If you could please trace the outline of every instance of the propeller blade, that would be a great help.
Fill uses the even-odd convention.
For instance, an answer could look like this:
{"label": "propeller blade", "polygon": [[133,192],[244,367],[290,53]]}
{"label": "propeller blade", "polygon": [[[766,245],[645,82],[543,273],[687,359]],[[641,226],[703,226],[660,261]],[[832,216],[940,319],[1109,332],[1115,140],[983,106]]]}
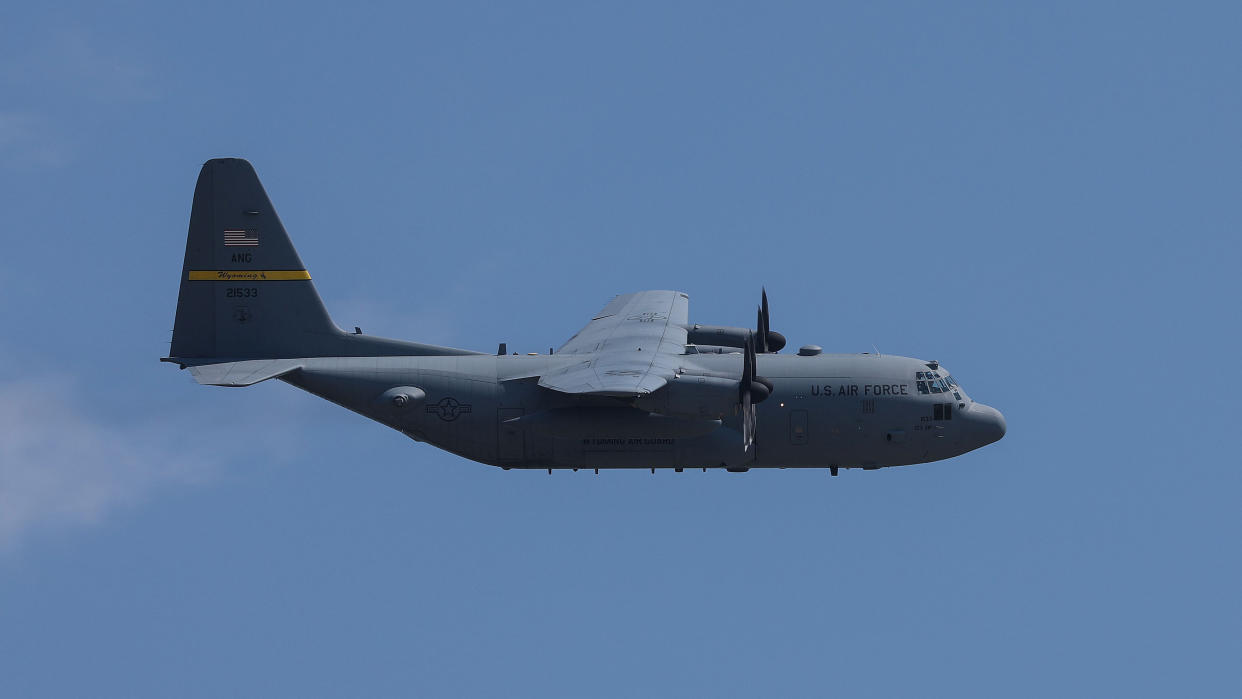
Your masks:
{"label": "propeller blade", "polygon": [[742,373],[739,385],[739,401],[744,401],[748,398],[750,390],[750,386],[754,378],[754,365],[752,361],[753,343],[751,337],[748,337],[746,345],[744,348]]}
{"label": "propeller blade", "polygon": [[768,345],[768,335],[773,329],[773,325],[771,325],[771,317],[768,306],[768,288],[764,287],[760,287],[763,297],[763,301],[760,305],[760,314],[763,315],[764,322],[763,327],[764,341],[764,345]]}
{"label": "propeller blade", "polygon": [[768,398],[774,390],[774,384],[768,379],[758,375],[757,358],[757,353],[752,343],[747,354],[750,371],[750,385],[751,400],[752,404],[757,404]]}
{"label": "propeller blade", "polygon": [[762,288],[761,295],[761,302],[756,326],[758,338],[756,342],[756,348],[759,353],[773,353],[778,352],[785,347],[787,340],[782,334],[771,330],[769,301],[766,292],[766,288]]}
{"label": "propeller blade", "polygon": [[749,391],[746,391],[742,398],[743,443],[744,452],[749,450],[754,442],[756,423],[755,408],[751,400]]}
{"label": "propeller blade", "polygon": [[755,404],[767,397],[767,387],[756,378],[757,362],[754,339],[754,335],[749,335],[744,349],[742,377],[739,386],[742,417],[743,445],[744,451],[748,451],[754,442],[757,421]]}
{"label": "propeller blade", "polygon": [[765,321],[763,308],[762,307],[757,310],[756,330],[753,336],[757,352],[767,353],[767,333],[764,327]]}
{"label": "propeller blade", "polygon": [[749,343],[746,343],[746,362],[750,367],[750,380],[754,382],[756,374],[759,374],[759,361],[758,354],[755,350],[755,337],[751,334]]}

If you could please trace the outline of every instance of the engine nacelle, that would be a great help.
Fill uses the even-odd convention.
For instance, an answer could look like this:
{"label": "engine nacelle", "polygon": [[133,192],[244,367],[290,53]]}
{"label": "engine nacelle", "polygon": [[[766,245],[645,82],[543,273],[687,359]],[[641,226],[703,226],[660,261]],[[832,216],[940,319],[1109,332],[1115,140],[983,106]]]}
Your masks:
{"label": "engine nacelle", "polygon": [[[687,329],[688,343],[697,345],[741,348],[745,347],[747,340],[755,331],[748,328],[694,324]],[[785,347],[787,340],[781,333],[769,330],[767,334],[767,341],[768,351],[776,352]],[[713,353],[709,350],[700,350],[701,353]]]}
{"label": "engine nacelle", "polygon": [[752,329],[744,328],[695,324],[688,329],[688,342],[692,344],[710,345],[741,348],[745,346],[747,340],[753,333]]}
{"label": "engine nacelle", "polygon": [[636,400],[635,405],[645,410],[671,416],[716,419],[733,412],[739,401],[739,381],[735,379],[685,374],[672,378],[667,385],[653,393]]}

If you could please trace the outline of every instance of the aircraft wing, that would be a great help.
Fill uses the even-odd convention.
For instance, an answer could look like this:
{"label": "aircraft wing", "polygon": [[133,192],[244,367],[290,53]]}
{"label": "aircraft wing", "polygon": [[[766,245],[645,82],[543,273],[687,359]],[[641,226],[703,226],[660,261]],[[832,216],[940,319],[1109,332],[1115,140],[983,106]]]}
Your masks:
{"label": "aircraft wing", "polygon": [[665,385],[674,375],[680,363],[687,339],[688,311],[688,296],[681,291],[639,291],[616,297],[581,330],[557,351],[557,355],[581,355],[581,361],[542,375],[539,386],[566,393],[629,397],[650,393]]}

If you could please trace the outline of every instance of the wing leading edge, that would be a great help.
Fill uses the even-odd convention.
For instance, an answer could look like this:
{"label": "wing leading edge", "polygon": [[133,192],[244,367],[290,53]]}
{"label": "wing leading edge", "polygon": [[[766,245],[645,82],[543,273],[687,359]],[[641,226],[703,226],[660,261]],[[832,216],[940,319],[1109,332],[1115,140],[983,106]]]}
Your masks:
{"label": "wing leading edge", "polygon": [[688,296],[683,292],[659,290],[637,292],[616,297],[581,330],[557,351],[557,355],[581,355],[581,360],[542,376],[538,385],[564,393],[630,397],[650,393],[662,387],[675,375],[687,342]]}

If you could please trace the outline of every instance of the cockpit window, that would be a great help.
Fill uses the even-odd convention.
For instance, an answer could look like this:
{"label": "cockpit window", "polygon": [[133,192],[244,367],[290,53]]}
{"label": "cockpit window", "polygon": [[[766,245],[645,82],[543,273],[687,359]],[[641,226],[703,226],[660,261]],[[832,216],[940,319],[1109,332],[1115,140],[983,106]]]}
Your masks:
{"label": "cockpit window", "polygon": [[918,393],[923,394],[953,393],[960,402],[959,384],[948,374],[942,375],[933,371],[917,371],[915,375]]}

